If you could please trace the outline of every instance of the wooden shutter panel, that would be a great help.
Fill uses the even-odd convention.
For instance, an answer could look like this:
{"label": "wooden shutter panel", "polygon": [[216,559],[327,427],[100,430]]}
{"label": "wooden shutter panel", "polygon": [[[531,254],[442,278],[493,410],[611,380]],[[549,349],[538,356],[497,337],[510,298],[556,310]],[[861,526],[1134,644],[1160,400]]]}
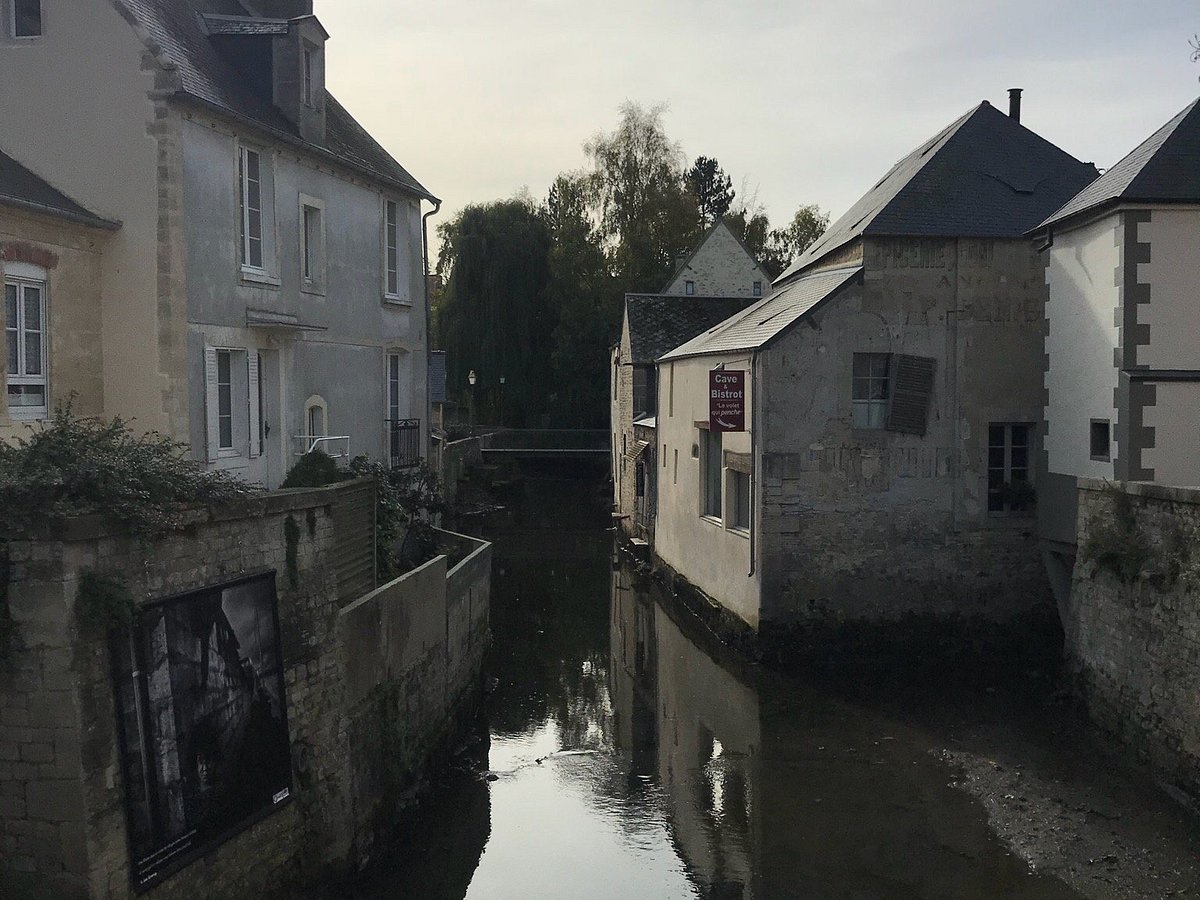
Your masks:
{"label": "wooden shutter panel", "polygon": [[926,432],[928,408],[933,387],[936,361],[931,358],[895,354],[892,358],[892,372],[891,399],[886,426],[887,431],[924,436]]}
{"label": "wooden shutter panel", "polygon": [[218,371],[217,356],[218,352],[216,348],[206,347],[204,353],[207,457],[210,462],[218,458],[220,437],[219,430]]}
{"label": "wooden shutter panel", "polygon": [[253,347],[247,351],[247,376],[249,420],[249,456],[254,459],[261,455],[260,437],[261,431],[261,415],[259,391],[259,362],[258,353]]}

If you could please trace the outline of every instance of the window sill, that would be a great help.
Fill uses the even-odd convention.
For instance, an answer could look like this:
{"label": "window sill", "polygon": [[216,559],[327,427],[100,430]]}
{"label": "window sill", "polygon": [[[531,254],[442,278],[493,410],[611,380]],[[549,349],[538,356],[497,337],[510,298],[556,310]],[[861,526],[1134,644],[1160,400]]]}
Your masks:
{"label": "window sill", "polygon": [[257,269],[250,267],[242,266],[240,270],[240,277],[243,282],[262,286],[281,287],[281,280],[279,277],[270,275],[264,270]]}
{"label": "window sill", "polygon": [[724,530],[725,526],[722,519],[708,514],[702,514],[700,517],[701,521],[708,523]]}
{"label": "window sill", "polygon": [[729,533],[748,540],[752,534],[748,528],[736,526],[731,526],[726,529]]}
{"label": "window sill", "polygon": [[323,285],[310,283],[307,283],[301,286],[301,293],[307,295],[320,297],[324,298],[327,294],[326,289]]}
{"label": "window sill", "polygon": [[385,294],[382,299],[384,303],[389,305],[410,308],[414,305],[412,300],[403,298],[397,295],[387,295]]}
{"label": "window sill", "polygon": [[16,423],[23,423],[44,421],[49,418],[48,410],[39,408],[29,411],[10,408],[7,417],[9,422]]}

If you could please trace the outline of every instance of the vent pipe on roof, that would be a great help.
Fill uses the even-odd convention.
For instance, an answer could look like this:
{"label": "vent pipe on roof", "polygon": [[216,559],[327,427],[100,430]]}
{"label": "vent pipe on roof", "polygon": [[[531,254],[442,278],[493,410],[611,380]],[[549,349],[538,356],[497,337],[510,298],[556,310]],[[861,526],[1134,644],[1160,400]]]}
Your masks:
{"label": "vent pipe on roof", "polygon": [[1021,103],[1023,88],[1009,88],[1009,116],[1019,123],[1021,118]]}

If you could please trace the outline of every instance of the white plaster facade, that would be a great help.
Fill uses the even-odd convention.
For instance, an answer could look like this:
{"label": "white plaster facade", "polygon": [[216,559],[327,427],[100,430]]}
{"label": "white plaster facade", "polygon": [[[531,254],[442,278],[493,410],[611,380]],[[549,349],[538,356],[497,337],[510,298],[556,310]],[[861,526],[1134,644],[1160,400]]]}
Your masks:
{"label": "white plaster facade", "polygon": [[[745,353],[683,359],[660,364],[658,435],[657,517],[660,524],[655,531],[655,553],[667,564],[754,629],[759,625],[761,577],[755,566],[753,538],[755,527],[737,528],[732,526],[733,494],[732,471],[721,461],[722,516],[705,515],[702,509],[704,485],[699,423],[708,421],[709,372],[716,367],[746,371],[746,431],[722,434],[722,451],[752,458],[755,399],[750,357]],[[757,489],[752,474],[750,481],[751,497]]]}

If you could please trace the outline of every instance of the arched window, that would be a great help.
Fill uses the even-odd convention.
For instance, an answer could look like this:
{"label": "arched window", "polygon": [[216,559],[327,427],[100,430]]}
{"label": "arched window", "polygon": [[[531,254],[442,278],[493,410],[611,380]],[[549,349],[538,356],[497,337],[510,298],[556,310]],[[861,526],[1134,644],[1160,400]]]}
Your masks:
{"label": "arched window", "polygon": [[306,401],[304,418],[306,435],[311,438],[328,436],[328,406],[325,400],[319,395],[313,395]]}

